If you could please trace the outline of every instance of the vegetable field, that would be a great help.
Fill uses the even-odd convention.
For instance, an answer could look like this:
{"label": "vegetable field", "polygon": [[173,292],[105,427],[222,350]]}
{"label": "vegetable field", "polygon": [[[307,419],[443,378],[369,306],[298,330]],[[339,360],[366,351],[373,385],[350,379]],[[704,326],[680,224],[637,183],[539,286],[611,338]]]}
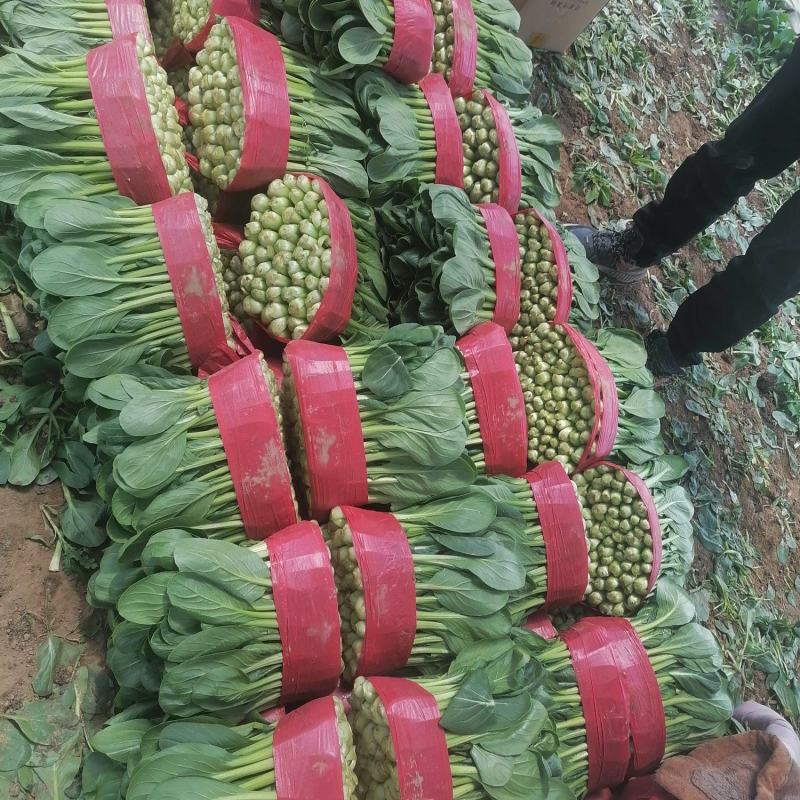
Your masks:
{"label": "vegetable field", "polygon": [[509,0],[57,0],[0,1],[0,798],[108,800],[299,800],[579,800],[735,729],[730,716],[741,698],[760,698],[800,721],[800,559],[796,538],[800,373],[795,303],[738,347],[667,383],[649,373],[642,335],[667,323],[683,296],[747,243],[798,180],[795,173],[765,184],[689,248],[628,292],[606,286],[564,223],[625,218],[660,189],[679,160],[722,130],[794,43],[782,4],[696,0],[612,0],[564,57],[530,50],[516,34],[520,17]]}

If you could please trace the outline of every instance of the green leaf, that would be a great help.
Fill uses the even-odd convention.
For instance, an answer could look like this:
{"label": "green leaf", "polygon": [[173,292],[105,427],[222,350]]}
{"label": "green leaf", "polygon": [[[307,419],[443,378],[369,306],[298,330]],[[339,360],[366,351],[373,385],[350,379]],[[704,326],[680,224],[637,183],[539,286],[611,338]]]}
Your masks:
{"label": "green leaf", "polygon": [[261,634],[261,630],[257,627],[250,625],[241,625],[230,624],[223,626],[208,627],[197,633],[185,637],[172,650],[169,656],[169,661],[173,663],[180,663],[191,659],[210,656],[216,653],[223,653],[236,650],[257,640]]}
{"label": "green leaf", "polygon": [[470,755],[477,769],[481,783],[485,786],[492,786],[497,787],[506,785],[511,778],[514,765],[512,760],[484,749],[479,745],[473,745],[470,751]]}
{"label": "green leaf", "polygon": [[169,609],[168,590],[171,581],[176,577],[171,571],[147,576],[125,590],[119,601],[118,610],[120,615],[128,621],[141,625],[154,625],[159,623]]}
{"label": "green leaf", "polygon": [[191,534],[186,531],[178,529],[170,529],[154,534],[149,540],[142,551],[140,560],[144,569],[149,573],[165,570],[175,571],[174,551],[179,542],[192,538]]}
{"label": "green leaf", "polygon": [[428,534],[439,544],[445,549],[458,554],[480,558],[490,557],[495,553],[496,545],[490,540],[475,536],[458,536],[434,532]]}
{"label": "green leaf", "polygon": [[371,353],[365,364],[362,374],[362,380],[365,386],[378,398],[389,398],[405,394],[412,388],[412,380],[401,356],[389,344],[382,344]]}
{"label": "green leaf", "polygon": [[99,497],[95,496],[85,500],[74,497],[67,494],[67,504],[61,515],[61,529],[65,538],[74,543],[86,547],[96,547],[102,544],[106,539],[106,532],[97,524],[105,510],[105,505]]}
{"label": "green leaf", "polygon": [[134,402],[128,403],[122,410],[119,416],[120,425],[129,435],[137,437],[145,437],[161,434],[176,424],[185,410],[186,404],[182,393],[177,393],[169,391],[150,391],[137,395]]}
{"label": "green leaf", "polygon": [[380,134],[386,142],[393,150],[406,155],[406,157],[415,155],[419,150],[421,145],[416,116],[411,108],[400,98],[389,95],[380,98],[376,105],[376,113],[378,117]]}
{"label": "green leaf", "polygon": [[507,783],[502,786],[492,786],[484,784],[487,794],[494,800],[528,800],[532,797],[547,797],[549,790],[549,776],[544,768],[540,757],[529,751],[513,758],[514,765],[511,777]]}
{"label": "green leaf", "polygon": [[434,575],[430,582],[436,587],[435,593],[437,600],[441,606],[453,612],[470,616],[488,616],[503,609],[508,601],[508,593],[501,591],[493,591],[487,588],[472,575],[449,569],[442,569]]}
{"label": "green leaf", "polygon": [[258,616],[250,604],[219,588],[208,582],[189,575],[180,574],[174,575],[169,587],[169,601],[175,608],[185,611],[200,622],[215,625],[240,624]]}
{"label": "green leaf", "polygon": [[113,264],[114,251],[110,248],[98,245],[92,247],[68,244],[59,244],[48,248],[35,257],[31,265],[31,276],[38,287],[47,293],[63,297],[81,297],[104,293],[119,285],[118,267]]}
{"label": "green leaf", "polygon": [[91,743],[94,750],[104,754],[114,761],[124,764],[137,753],[143,734],[151,728],[152,724],[149,720],[139,719],[134,719],[113,724],[98,731],[92,738]]}
{"label": "green leaf", "polygon": [[345,31],[339,38],[337,44],[340,55],[347,63],[355,65],[365,65],[372,64],[380,54],[383,44],[381,34],[368,27],[354,27]]}
{"label": "green leaf", "polygon": [[84,340],[76,344],[66,354],[65,365],[69,371],[83,378],[98,378],[129,367],[137,363],[148,348],[148,343],[140,342],[134,334],[104,334]]}
{"label": "green leaf", "polygon": [[492,589],[504,591],[512,591],[524,588],[526,577],[526,571],[513,552],[497,544],[495,552],[491,558],[465,558],[457,560],[459,567],[470,572],[487,586]]}
{"label": "green leaf", "polygon": [[478,315],[484,304],[483,292],[478,289],[469,289],[458,293],[450,305],[450,316],[454,327],[459,334],[464,334],[480,323],[481,319]]}
{"label": "green leaf", "polygon": [[661,419],[666,413],[664,402],[660,395],[656,392],[652,390],[636,388],[630,395],[627,400],[622,403],[622,407],[625,413],[632,415],[641,419]]}
{"label": "green leaf", "polygon": [[243,791],[234,784],[224,782],[208,777],[192,776],[194,777],[181,777],[168,780],[158,785],[157,796],[159,800],[185,800],[190,797],[194,800],[216,800],[227,797],[241,797]]}
{"label": "green leaf", "polygon": [[495,703],[490,691],[488,678],[483,670],[475,670],[466,679],[448,705],[441,717],[439,725],[447,731],[455,734],[472,735],[488,732],[491,728],[494,717]]}
{"label": "green leaf", "polygon": [[511,729],[504,730],[494,736],[481,738],[481,747],[490,752],[500,755],[510,756],[521,755],[535,742],[543,729],[549,718],[547,710],[543,704],[534,700],[528,713],[520,724]]}
{"label": "green leaf", "polygon": [[37,652],[37,671],[34,677],[32,687],[35,693],[40,697],[48,697],[53,694],[55,673],[62,666],[74,667],[83,650],[82,645],[68,642],[54,635],[50,634]]}
{"label": "green leaf", "polygon": [[174,478],[175,474],[183,459],[187,445],[187,433],[183,430],[177,430],[157,437],[134,443],[126,448],[114,461],[114,476],[118,484],[136,497],[147,497],[152,495]]}
{"label": "green leaf", "polygon": [[66,351],[84,339],[113,332],[128,312],[125,308],[121,308],[119,301],[112,296],[87,296],[68,299],[56,306],[50,314],[47,331],[53,342]]}
{"label": "green leaf", "polygon": [[[152,800],[157,797],[161,800],[166,800],[160,788],[167,782],[177,777],[219,773],[225,770],[227,765],[227,754],[225,750],[209,745],[191,743],[173,747],[141,762],[132,770],[130,783],[126,795],[126,800]],[[195,797],[194,791],[187,795],[183,789],[180,797],[184,800],[188,797]],[[237,787],[236,792],[240,793],[241,789]]]}
{"label": "green leaf", "polygon": [[10,453],[10,459],[7,482],[16,486],[28,486],[35,480],[43,466],[43,458],[37,449],[37,445],[41,429],[34,428],[22,434],[14,443]]}
{"label": "green leaf", "polygon": [[460,357],[455,349],[441,348],[436,351],[422,363],[412,368],[410,374],[413,389],[418,391],[437,392],[450,388],[459,381],[462,373],[463,365]]}
{"label": "green leaf", "polygon": [[93,480],[96,462],[93,454],[86,445],[81,442],[68,439],[62,443],[52,464],[60,480],[70,488],[75,489],[85,489]]}

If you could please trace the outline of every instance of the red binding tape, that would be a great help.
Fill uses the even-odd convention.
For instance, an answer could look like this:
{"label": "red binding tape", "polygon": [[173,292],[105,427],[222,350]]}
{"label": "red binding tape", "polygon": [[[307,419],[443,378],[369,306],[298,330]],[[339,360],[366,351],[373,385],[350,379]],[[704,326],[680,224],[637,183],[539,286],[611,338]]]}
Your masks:
{"label": "red binding tape", "polygon": [[547,462],[540,465],[525,476],[530,486],[533,499],[536,504],[545,545],[547,573],[547,593],[544,608],[567,607],[583,601],[589,581],[589,559],[585,528],[580,502],[574,487],[564,467],[558,462]]}
{"label": "red binding tape", "polygon": [[260,15],[260,5],[259,0],[212,0],[209,16],[205,24],[198,34],[183,46],[191,53],[197,53],[203,46],[208,35],[218,16],[230,19],[235,18],[242,18],[253,24],[258,24]]}
{"label": "red binding tape", "polygon": [[419,84],[430,110],[433,123],[436,150],[435,183],[464,188],[464,166],[462,136],[457,114],[451,93],[443,77],[437,73],[430,73]]}
{"label": "red binding tape", "polygon": [[430,693],[412,681],[401,678],[380,678],[370,679],[384,707],[395,753],[400,791],[400,800],[453,800],[452,776],[445,732],[439,725],[440,714],[436,700]]}
{"label": "red binding tape", "polygon": [[275,36],[244,19],[234,17],[228,19],[233,35],[240,75],[245,126],[239,169],[227,190],[236,191],[259,188],[286,173],[290,136],[290,107],[284,59],[279,41]]}
{"label": "red binding tape", "polygon": [[[174,101],[174,105],[178,113],[178,117],[179,123],[182,127],[186,127],[189,123],[189,108],[187,103],[180,97],[176,95]],[[196,167],[200,167],[197,161],[197,157],[192,154],[195,162]],[[187,163],[189,163],[188,158],[187,159]]]}
{"label": "red binding tape", "polygon": [[515,214],[519,207],[522,190],[522,182],[521,159],[519,149],[507,110],[488,90],[484,89],[483,94],[493,114],[498,140],[499,170],[498,175],[499,196],[497,202],[511,214]]}
{"label": "red binding tape", "polygon": [[324,798],[328,800],[345,800],[343,782],[341,746],[333,697],[325,697],[308,703],[286,715],[279,720],[273,735],[273,757],[277,800],[299,800],[303,798]]}
{"label": "red binding tape", "polygon": [[537,634],[547,640],[558,638],[558,632],[547,613],[543,610],[535,613],[528,618],[522,627]]}
{"label": "red binding tape", "polygon": [[[335,338],[345,330],[350,320],[354,295],[358,277],[358,265],[355,236],[351,217],[347,205],[322,178],[309,174],[308,177],[319,182],[328,210],[330,229],[329,235],[331,252],[330,281],[323,297],[319,308],[301,339],[324,342]],[[290,338],[275,336],[279,341],[290,342]]]}
{"label": "red binding tape", "polygon": [[432,5],[429,0],[393,0],[394,14],[394,37],[389,57],[383,67],[385,71],[401,83],[409,84],[417,82],[429,73],[434,49],[435,23]]}
{"label": "red binding tape", "polygon": [[222,303],[217,287],[214,271],[194,195],[190,193],[184,193],[152,205],[152,213],[170,280],[190,360],[195,368],[201,368],[215,349],[228,345],[224,322]]}
{"label": "red binding tape", "polygon": [[609,461],[604,461],[593,465],[610,467],[620,471],[638,492],[639,498],[645,506],[650,527],[650,533],[652,540],[652,549],[653,557],[652,568],[648,583],[648,592],[653,589],[658,578],[663,557],[663,545],[662,541],[663,535],[658,511],[651,493],[643,479],[634,472]]}
{"label": "red binding tape", "polygon": [[299,340],[288,343],[283,353],[293,377],[301,418],[310,485],[310,512],[315,519],[325,519],[330,510],[338,505],[364,506],[369,502],[366,459],[357,398],[349,362],[344,348],[307,341]]}
{"label": "red binding tape", "polygon": [[234,225],[218,222],[214,222],[212,225],[214,233],[218,246],[222,250],[233,251],[237,251],[240,244],[244,237],[242,228]]}
{"label": "red binding tape", "polygon": [[452,5],[454,34],[453,53],[449,86],[454,97],[463,97],[472,94],[476,72],[477,62],[477,47],[478,41],[477,26],[471,0],[453,0]]}
{"label": "red binding tape", "polygon": [[123,37],[130,34],[142,34],[147,41],[152,42],[152,38],[147,14],[143,0],[104,0],[111,27],[113,38]]}
{"label": "red binding tape", "polygon": [[170,197],[172,193],[161,158],[158,142],[152,124],[142,75],[136,51],[136,34],[131,34],[89,51],[86,56],[87,72],[97,120],[112,173],[120,193],[132,199],[139,205],[155,203]]}
{"label": "red binding tape", "polygon": [[163,68],[169,72],[184,66],[194,65],[194,57],[176,37],[169,45],[161,57],[160,62]]}
{"label": "red binding tape", "polygon": [[521,261],[519,239],[513,219],[503,207],[493,204],[483,204],[478,207],[484,222],[489,240],[491,256],[495,266],[495,293],[496,297],[493,321],[509,333],[519,320],[520,315]]}
{"label": "red binding tape", "polygon": [[259,352],[242,327],[232,314],[228,313],[227,317],[231,332],[232,346],[227,344],[221,345],[214,349],[198,370],[198,377],[206,378],[223,368],[237,362],[243,357]]}
{"label": "red binding tape", "polygon": [[243,358],[211,375],[208,380],[209,391],[245,531],[249,538],[260,540],[298,521],[292,490],[291,476],[276,413],[263,370],[263,361],[260,354],[256,353]]}
{"label": "red binding tape", "polygon": [[283,663],[281,704],[289,704],[328,694],[335,690],[342,672],[340,623],[334,575],[329,552],[318,524],[314,522],[300,522],[273,535],[267,543],[274,603],[283,652]]}
{"label": "red binding tape", "polygon": [[404,668],[410,656],[416,633],[416,597],[413,561],[407,536],[396,518],[391,514],[346,506],[341,509],[349,525],[356,557],[362,578],[366,610],[365,631],[362,654],[359,660],[356,675],[375,675],[392,673]]}
{"label": "red binding tape", "polygon": [[455,343],[463,357],[474,396],[487,473],[491,475],[499,474],[520,477],[527,469],[528,430],[524,399],[511,347],[503,329],[494,323],[485,322],[475,328]]}
{"label": "red binding tape", "polygon": [[557,294],[555,315],[553,321],[557,323],[566,323],[569,319],[573,298],[573,290],[571,272],[567,251],[558,231],[550,222],[535,209],[526,209],[521,213],[534,215],[547,231],[550,239],[556,269],[557,283]]}

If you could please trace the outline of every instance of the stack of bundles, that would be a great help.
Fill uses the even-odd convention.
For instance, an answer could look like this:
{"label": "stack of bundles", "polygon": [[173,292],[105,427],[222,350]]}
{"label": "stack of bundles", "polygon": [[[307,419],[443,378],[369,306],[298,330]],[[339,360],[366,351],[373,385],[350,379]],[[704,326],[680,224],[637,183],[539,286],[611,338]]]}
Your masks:
{"label": "stack of bundles", "polygon": [[[262,539],[298,520],[282,436],[280,408],[275,378],[260,354],[252,354],[211,375],[207,380],[176,376],[152,369],[101,378],[89,386],[86,398],[97,406],[98,423],[84,438],[97,446],[103,465],[97,480],[97,489],[112,511],[107,530],[113,542],[108,564],[134,562],[154,533],[176,527],[200,536],[240,543],[252,539]],[[107,589],[102,565],[97,581]]]}
{"label": "stack of bundles", "polygon": [[366,64],[378,66],[401,83],[417,83],[431,71],[443,77],[450,92],[457,97],[469,95],[475,86],[488,88],[518,102],[525,102],[529,96],[532,77],[532,59],[530,51],[516,34],[520,24],[519,14],[508,0],[378,0],[368,4],[349,0],[345,5],[328,1],[313,5],[307,0],[291,0],[282,4],[297,33],[297,41],[306,51],[319,55],[323,74],[350,76]]}
{"label": "stack of bundles", "polygon": [[0,114],[14,125],[0,149],[0,201],[14,205],[30,190],[44,188],[69,195],[122,193],[138,203],[154,203],[191,188],[173,92],[145,37],[132,33],[89,51],[85,56],[62,60],[22,50],[0,57],[0,99],[5,98]]}
{"label": "stack of bundles", "polygon": [[288,172],[308,172],[324,178],[340,195],[366,197],[367,177],[361,162],[366,157],[369,144],[347,89],[321,76],[312,61],[285,47],[274,35],[242,19],[232,18],[219,21],[212,28],[203,48],[197,55],[197,66],[189,71],[189,120],[194,129],[193,140],[201,174],[226,191],[256,190]]}
{"label": "stack of bundles", "polygon": [[340,347],[301,340],[288,343],[284,353],[284,397],[290,448],[309,513],[316,519],[324,519],[333,507],[343,504],[361,506],[371,503],[402,506],[463,489],[474,481],[476,470],[466,451],[468,433],[466,424],[461,361],[452,339],[439,328],[400,324],[372,340]]}
{"label": "stack of bundles", "polygon": [[385,251],[395,292],[399,294],[396,313],[401,320],[444,325],[464,334],[481,321],[492,320],[509,332],[518,324],[524,327],[548,321],[568,322],[573,308],[589,308],[596,303],[595,286],[584,281],[575,284],[577,298],[573,292],[573,282],[567,252],[557,230],[534,209],[521,210],[513,216],[496,204],[471,205],[462,191],[445,185],[427,185],[408,203],[392,204],[390,200],[379,209]]}
{"label": "stack of bundles", "polygon": [[157,686],[158,702],[165,713],[176,718],[210,713],[235,723],[253,711],[322,696],[336,689],[342,669],[336,590],[328,551],[318,524],[304,521],[274,534],[267,540],[248,547],[196,537],[176,528],[153,535],[141,554],[141,578],[123,591],[116,608],[123,621],[116,625],[109,643],[108,663],[121,687],[118,707],[138,691]]}
{"label": "stack of bundles", "polygon": [[271,182],[265,194],[257,194],[252,198],[250,220],[245,227],[237,258],[232,259],[225,273],[226,290],[231,307],[241,321],[254,320],[271,336],[282,341],[294,339],[330,340],[338,336],[387,327],[388,298],[373,212],[362,201],[340,199],[323,179],[305,175],[288,174]]}
{"label": "stack of bundles", "polygon": [[556,123],[529,104],[519,108],[508,108],[486,90],[477,90],[467,98],[452,98],[442,77],[437,74],[429,75],[416,86],[402,86],[381,72],[372,70],[361,73],[355,81],[356,100],[372,139],[367,169],[375,200],[397,199],[398,193],[414,195],[420,185],[430,183],[445,184],[464,189],[472,203],[496,203],[515,215],[522,203],[529,205],[536,203],[551,207],[558,203],[558,190],[555,180],[558,164],[561,135]]}
{"label": "stack of bundles", "polygon": [[355,754],[352,734],[342,701],[333,696],[311,702],[287,714],[270,714],[268,720],[249,721],[233,726],[213,716],[208,715],[185,721],[167,721],[157,725],[124,713],[112,719],[91,740],[93,752],[88,758],[83,777],[85,790],[88,781],[97,780],[107,784],[103,797],[125,796],[127,800],[183,800],[202,797],[214,800],[230,797],[259,799],[314,797],[326,800],[356,800]]}
{"label": "stack of bundles", "polygon": [[88,200],[40,200],[35,192],[23,197],[18,209],[28,224],[35,224],[40,242],[49,244],[27,265],[34,284],[49,297],[45,309],[50,340],[65,352],[65,369],[81,378],[96,378],[126,369],[138,363],[159,365],[178,372],[196,371],[214,362],[229,361],[247,352],[247,341],[229,318],[222,277],[223,269],[205,200],[188,192],[152,205],[137,206],[118,196]]}
{"label": "stack of bundles", "polygon": [[462,798],[466,800],[500,800],[525,799],[574,800],[573,794],[560,777],[562,766],[558,757],[560,735],[547,710],[543,670],[529,652],[508,639],[495,639],[474,645],[461,653],[445,675],[409,680],[401,678],[358,678],[353,689],[351,722],[355,737],[359,794],[367,800],[413,800],[417,798]]}
{"label": "stack of bundles", "polygon": [[[654,597],[631,621],[588,616],[554,639],[526,633],[517,639],[520,645],[530,651],[550,676],[545,683],[552,701],[549,707],[560,737],[558,752],[564,771],[564,779],[579,798],[601,787],[616,786],[631,776],[649,774],[667,757],[689,752],[702,743],[727,734],[734,705],[727,689],[720,649],[711,632],[695,622],[695,608],[689,596],[668,581],[661,580]],[[556,637],[556,630],[538,622],[532,627],[546,637]]]}

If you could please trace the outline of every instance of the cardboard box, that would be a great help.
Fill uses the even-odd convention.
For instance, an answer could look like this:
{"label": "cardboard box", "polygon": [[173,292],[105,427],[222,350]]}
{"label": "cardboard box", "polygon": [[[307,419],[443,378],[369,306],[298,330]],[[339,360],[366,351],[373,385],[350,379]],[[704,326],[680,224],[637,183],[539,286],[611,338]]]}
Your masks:
{"label": "cardboard box", "polygon": [[606,4],[608,0],[512,0],[521,17],[520,35],[530,47],[565,52]]}

